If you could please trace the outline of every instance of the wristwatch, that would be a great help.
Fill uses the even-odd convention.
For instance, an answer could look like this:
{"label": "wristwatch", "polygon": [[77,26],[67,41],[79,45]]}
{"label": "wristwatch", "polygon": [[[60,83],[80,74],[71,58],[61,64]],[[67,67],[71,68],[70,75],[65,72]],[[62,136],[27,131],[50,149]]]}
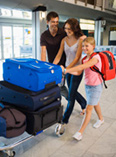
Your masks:
{"label": "wristwatch", "polygon": [[66,67],[64,70],[64,75],[66,71]]}

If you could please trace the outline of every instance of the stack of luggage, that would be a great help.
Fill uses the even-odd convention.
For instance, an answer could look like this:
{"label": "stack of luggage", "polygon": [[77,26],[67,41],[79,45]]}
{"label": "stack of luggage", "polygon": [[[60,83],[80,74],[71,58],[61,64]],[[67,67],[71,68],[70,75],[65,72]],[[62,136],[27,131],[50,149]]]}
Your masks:
{"label": "stack of luggage", "polygon": [[[60,121],[61,121],[63,112],[63,108],[61,105],[61,100],[60,89],[57,85],[61,82],[62,76],[62,71],[59,65],[55,65],[51,63],[40,61],[36,59],[28,58],[26,59],[6,59],[4,63],[3,64],[3,81],[0,81],[0,132],[0,136],[9,137],[14,137],[19,135],[26,131],[30,134],[36,135],[39,132]],[[9,120],[10,118],[10,123],[15,123],[15,125],[20,125],[18,126],[7,126],[10,124],[7,124]],[[1,127],[3,123],[2,119],[6,120],[5,124],[5,128]],[[5,114],[7,118],[4,117],[4,113]],[[19,113],[14,113],[17,111]]]}

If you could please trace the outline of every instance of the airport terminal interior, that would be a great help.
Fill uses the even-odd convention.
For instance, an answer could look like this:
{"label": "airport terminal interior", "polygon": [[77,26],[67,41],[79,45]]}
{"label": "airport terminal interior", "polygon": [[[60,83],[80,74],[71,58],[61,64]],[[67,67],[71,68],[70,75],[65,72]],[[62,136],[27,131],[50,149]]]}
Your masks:
{"label": "airport terminal interior", "polygon": [[[83,32],[87,36],[95,38],[96,44],[95,51],[111,51],[114,55],[115,60],[116,58],[116,0],[32,0],[16,0],[0,0],[0,81],[4,80],[3,79],[3,64],[5,59],[12,58],[34,58],[40,60],[40,37],[41,33],[47,29],[46,16],[48,12],[52,11],[56,11],[59,15],[59,27],[63,27],[66,20],[70,18],[76,18],[80,22],[80,26]],[[94,110],[92,113],[92,116],[90,122],[85,131],[83,137],[82,141],[75,141],[72,137],[76,131],[78,131],[81,124],[84,116],[80,115],[81,109],[79,105],[75,100],[75,105],[74,110],[71,116],[69,124],[66,126],[66,130],[65,134],[60,137],[56,136],[54,131],[57,124],[55,124],[44,130],[36,136],[30,135],[26,132],[21,135],[17,137],[8,139],[0,136],[0,157],[14,156],[14,151],[16,157],[116,157],[116,103],[115,99],[116,95],[116,78],[112,80],[106,81],[108,87],[107,89],[103,88],[103,91],[100,102],[103,115],[105,122],[100,128],[96,129],[91,126],[95,123],[97,117]],[[12,144],[26,137],[30,139],[24,141],[9,150],[2,150],[2,147]],[[79,88],[79,92],[83,94],[86,99],[85,91],[84,78],[81,83]],[[61,102],[63,106],[64,111],[67,105],[67,100],[62,96]],[[84,54],[82,51],[82,57]]]}

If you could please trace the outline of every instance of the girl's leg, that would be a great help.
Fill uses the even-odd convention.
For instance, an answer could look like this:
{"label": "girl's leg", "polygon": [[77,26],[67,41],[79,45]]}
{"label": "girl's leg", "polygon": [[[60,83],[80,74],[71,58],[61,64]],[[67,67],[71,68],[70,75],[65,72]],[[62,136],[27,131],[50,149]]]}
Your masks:
{"label": "girl's leg", "polygon": [[94,108],[98,116],[99,120],[101,120],[102,122],[103,118],[101,111],[101,108],[98,102],[98,105],[94,106]]}
{"label": "girl's leg", "polygon": [[84,131],[90,120],[92,111],[94,106],[90,105],[88,105],[86,109],[86,114],[83,120],[80,130],[74,134],[73,138],[75,138],[77,140],[81,140],[82,138],[82,134]]}
{"label": "girl's leg", "polygon": [[78,131],[82,134],[88,124],[90,120],[92,111],[94,106],[90,105],[88,105],[86,109],[86,114],[84,118],[84,122],[83,120],[80,130]]}
{"label": "girl's leg", "polygon": [[93,126],[95,128],[99,128],[104,122],[104,120],[101,112],[101,108],[98,102],[98,105],[94,106],[94,108],[96,112],[99,119],[97,121]]}

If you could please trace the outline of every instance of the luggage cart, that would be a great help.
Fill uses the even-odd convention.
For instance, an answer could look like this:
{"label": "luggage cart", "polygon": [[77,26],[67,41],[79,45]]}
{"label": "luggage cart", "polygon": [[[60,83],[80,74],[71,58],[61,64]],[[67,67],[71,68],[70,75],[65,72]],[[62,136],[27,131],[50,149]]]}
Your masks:
{"label": "luggage cart", "polygon": [[[41,133],[43,132],[43,130],[39,132],[35,135],[29,135],[11,144],[5,145],[7,144],[1,143],[0,144],[0,151],[1,153],[5,153],[8,157],[14,157],[16,153],[13,149],[15,147],[19,145],[20,144],[21,144],[26,141]],[[1,155],[0,154],[0,156],[1,156]],[[4,157],[4,156],[3,155],[3,157]]]}

